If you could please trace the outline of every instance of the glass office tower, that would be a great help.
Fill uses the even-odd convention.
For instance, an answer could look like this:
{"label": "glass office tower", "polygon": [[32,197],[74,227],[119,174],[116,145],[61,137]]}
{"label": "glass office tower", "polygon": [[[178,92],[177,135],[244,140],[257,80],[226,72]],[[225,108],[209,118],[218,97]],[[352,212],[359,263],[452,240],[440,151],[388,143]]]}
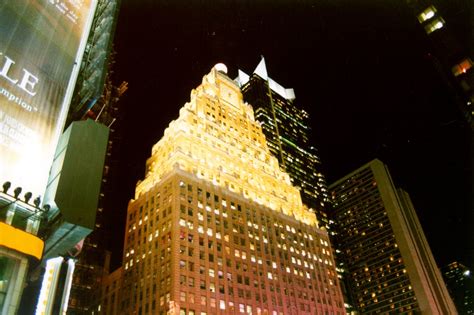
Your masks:
{"label": "glass office tower", "polygon": [[314,210],[322,226],[329,229],[329,220],[325,211],[328,200],[328,195],[326,181],[321,169],[321,163],[316,149],[312,144],[310,123],[308,113],[296,104],[294,90],[285,88],[269,77],[263,56],[255,71],[250,76],[240,70],[236,81],[242,90],[244,100],[253,106],[255,113],[255,118],[261,125],[271,153],[277,158],[280,165],[290,176],[291,183],[299,188],[303,202]]}

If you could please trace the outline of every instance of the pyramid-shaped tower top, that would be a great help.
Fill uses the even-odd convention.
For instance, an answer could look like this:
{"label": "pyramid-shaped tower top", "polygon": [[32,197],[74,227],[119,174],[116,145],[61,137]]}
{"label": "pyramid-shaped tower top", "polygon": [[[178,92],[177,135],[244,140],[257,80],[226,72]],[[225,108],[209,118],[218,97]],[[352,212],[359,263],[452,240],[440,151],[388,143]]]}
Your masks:
{"label": "pyramid-shaped tower top", "polygon": [[263,56],[262,55],[261,60],[254,71],[255,74],[257,74],[265,80],[268,80],[268,75],[265,60]]}
{"label": "pyramid-shaped tower top", "polygon": [[136,198],[150,189],[166,175],[178,169],[219,186],[252,201],[291,216],[306,224],[317,225],[316,217],[302,203],[299,191],[291,185],[288,174],[280,169],[277,159],[271,155],[259,123],[255,120],[252,107],[244,102],[239,86],[227,76],[225,66],[221,64],[213,68],[210,73],[204,76],[201,84],[191,92],[190,100],[180,110],[178,118],[170,123],[161,140],[153,146],[152,155],[148,160],[145,179],[136,186]]}
{"label": "pyramid-shaped tower top", "polygon": [[[269,77],[264,57],[262,56],[260,61],[253,73],[257,75],[267,82],[270,89],[284,98],[288,100],[295,100],[295,91],[291,88],[285,88],[281,85]],[[239,68],[237,77],[235,80],[236,84],[240,87],[244,87],[243,86],[250,81],[250,76],[241,70]]]}

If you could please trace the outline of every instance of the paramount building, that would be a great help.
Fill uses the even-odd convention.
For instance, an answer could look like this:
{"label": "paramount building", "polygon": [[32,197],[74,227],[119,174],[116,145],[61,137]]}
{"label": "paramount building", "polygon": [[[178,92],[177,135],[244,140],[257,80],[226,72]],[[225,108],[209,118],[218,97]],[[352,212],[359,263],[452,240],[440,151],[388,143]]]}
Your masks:
{"label": "paramount building", "polygon": [[[153,147],[151,156],[147,162],[145,179],[137,184],[135,198],[129,202],[126,226],[120,300],[118,314],[223,314],[236,313],[259,314],[345,314],[344,305],[327,232],[319,229],[316,217],[302,202],[298,189],[291,184],[288,174],[281,170],[276,158],[271,155],[260,125],[255,119],[252,107],[244,102],[238,85],[227,76],[225,66],[219,63],[204,77],[201,85],[191,92],[191,99],[180,111],[179,118],[171,122],[162,139]],[[103,309],[108,309],[104,300]]]}

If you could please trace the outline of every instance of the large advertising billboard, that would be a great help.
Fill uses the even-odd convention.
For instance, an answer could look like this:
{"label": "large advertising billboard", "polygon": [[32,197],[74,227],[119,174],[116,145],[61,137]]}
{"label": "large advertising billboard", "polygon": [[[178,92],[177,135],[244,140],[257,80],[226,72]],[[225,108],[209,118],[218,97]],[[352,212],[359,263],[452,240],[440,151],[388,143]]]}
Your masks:
{"label": "large advertising billboard", "polygon": [[56,144],[63,128],[93,16],[97,4],[97,0],[0,0],[0,185],[6,181],[10,181],[13,187],[21,186],[24,192],[29,191],[36,195],[42,195],[48,179],[48,175]]}

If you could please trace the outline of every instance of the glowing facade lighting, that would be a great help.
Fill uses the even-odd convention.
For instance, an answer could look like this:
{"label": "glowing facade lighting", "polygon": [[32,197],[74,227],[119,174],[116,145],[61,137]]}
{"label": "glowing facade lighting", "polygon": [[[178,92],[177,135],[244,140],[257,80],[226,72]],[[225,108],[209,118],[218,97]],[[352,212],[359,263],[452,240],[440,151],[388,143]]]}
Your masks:
{"label": "glowing facade lighting", "polygon": [[[127,212],[127,233],[124,244],[124,271],[120,303],[133,300],[138,296],[144,297],[125,305],[121,313],[128,314],[143,312],[158,314],[216,314],[217,309],[230,315],[240,310],[248,314],[289,314],[293,311],[315,314],[343,313],[343,299],[327,232],[317,227],[316,216],[303,205],[299,192],[291,183],[288,174],[281,169],[276,158],[271,155],[260,125],[255,119],[252,107],[244,102],[239,87],[223,72],[214,67],[197,88],[191,92],[191,99],[180,111],[179,117],[169,125],[160,141],[153,146],[151,157],[147,161],[145,179],[137,184],[135,198],[130,201]],[[309,299],[315,287],[326,294],[326,301]],[[287,299],[288,295],[307,297],[296,304]],[[103,310],[113,307],[111,301],[104,299]],[[271,291],[260,290],[260,286],[276,289]],[[237,285],[248,286],[244,293]],[[152,232],[156,237],[146,239]]]}
{"label": "glowing facade lighting", "polygon": [[291,184],[289,175],[281,169],[276,158],[270,152],[260,125],[255,119],[252,107],[244,102],[239,87],[218,69],[223,66],[216,65],[203,79],[201,85],[192,91],[190,101],[181,109],[178,119],[172,121],[159,142],[153,146],[152,155],[148,160],[145,179],[136,186],[136,198],[150,189],[156,183],[175,168],[194,174],[199,178],[205,179],[227,189],[259,204],[264,204],[276,211],[281,212],[307,224],[317,225],[316,217],[302,202],[298,189]]}

